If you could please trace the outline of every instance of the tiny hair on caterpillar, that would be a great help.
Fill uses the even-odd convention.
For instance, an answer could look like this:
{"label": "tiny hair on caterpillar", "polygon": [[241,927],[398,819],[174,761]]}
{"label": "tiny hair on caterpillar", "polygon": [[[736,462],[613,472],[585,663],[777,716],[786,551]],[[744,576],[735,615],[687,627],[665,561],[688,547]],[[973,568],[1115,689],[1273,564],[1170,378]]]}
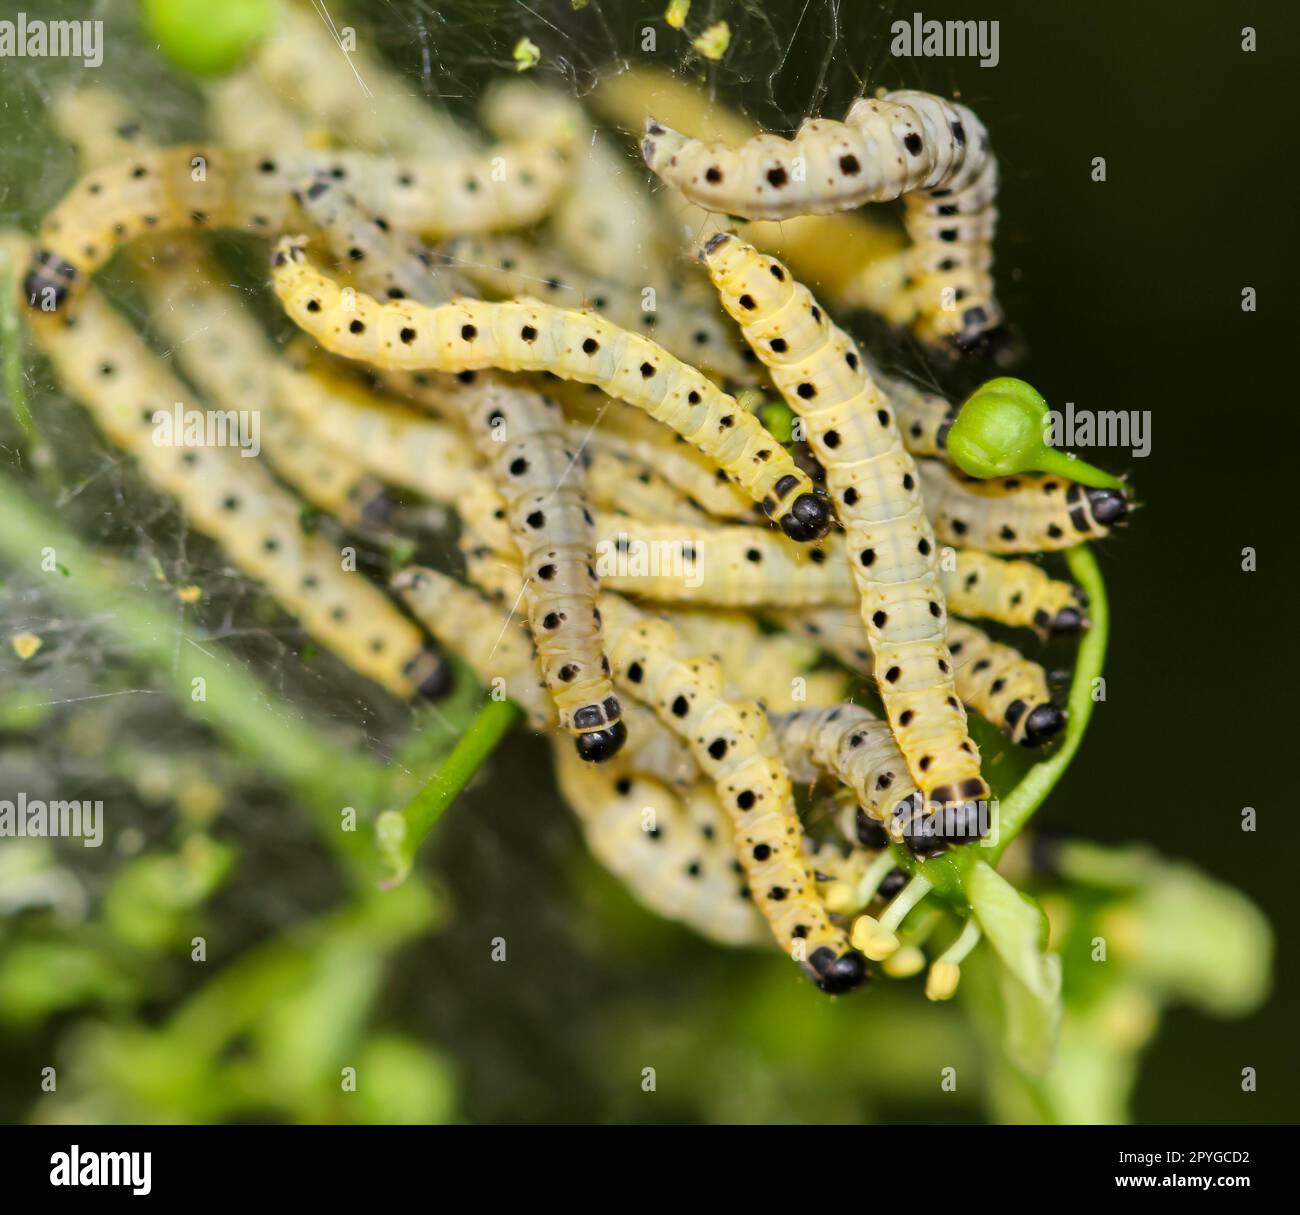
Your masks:
{"label": "tiny hair on caterpillar", "polygon": [[290,318],[331,352],[384,368],[465,371],[493,367],[509,371],[549,371],[563,378],[601,385],[609,394],[641,408],[669,426],[710,457],[774,517],[790,538],[806,542],[822,536],[830,525],[830,506],[780,445],[737,402],[701,374],[645,338],[618,328],[594,314],[563,310],[531,300],[492,303],[467,299],[430,309],[402,300],[381,303],[359,291],[347,297],[337,283],[308,262],[302,238],[283,238],[275,248],[272,275],[274,289]]}

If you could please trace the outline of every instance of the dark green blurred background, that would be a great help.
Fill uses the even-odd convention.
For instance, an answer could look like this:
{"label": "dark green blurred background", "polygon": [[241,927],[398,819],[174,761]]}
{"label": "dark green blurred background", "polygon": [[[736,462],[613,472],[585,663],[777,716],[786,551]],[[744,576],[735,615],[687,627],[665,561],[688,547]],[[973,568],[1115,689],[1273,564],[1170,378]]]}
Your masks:
{"label": "dark green blurred background", "polygon": [[[1252,1122],[1296,1119],[1295,978],[1288,941],[1298,922],[1289,849],[1298,843],[1288,781],[1300,748],[1283,738],[1296,675],[1287,610],[1294,573],[1291,377],[1295,359],[1294,120],[1296,8],[1280,3],[859,3],[695,1],[695,14],[729,18],[737,41],[730,60],[711,70],[721,95],[773,129],[790,129],[816,96],[825,115],[840,116],[860,86],[915,87],[960,96],[990,127],[1003,169],[997,268],[1000,295],[1029,352],[1015,370],[1057,404],[1152,412],[1151,457],[1095,449],[1084,456],[1132,476],[1143,508],[1100,552],[1114,608],[1106,691],[1080,757],[1039,815],[1043,827],[1104,842],[1145,841],[1243,890],[1263,906],[1279,933],[1277,989],[1269,1005],[1247,1021],[1219,1022],[1175,1009],[1146,1056],[1134,1112],[1137,1121]],[[730,984],[738,1004],[751,1001],[758,958],[719,951],[641,916],[584,858],[574,825],[550,792],[544,747],[521,739],[447,817],[431,852],[458,909],[452,929],[405,952],[383,999],[388,1018],[449,1048],[461,1072],[464,1116],[507,1121],[692,1117],[661,1078],[662,1098],[648,1115],[634,1081],[643,1060],[609,1047],[625,1016],[640,1015],[640,1041],[667,1043],[705,1030],[679,1021],[708,975],[713,1030],[725,1038]],[[394,62],[418,72],[421,27],[435,47],[439,86],[472,109],[474,81],[507,63],[514,40],[529,32],[553,72],[559,55],[581,90],[609,59],[611,42],[634,63],[641,17],[660,15],[664,4],[593,2],[600,15],[570,13],[569,0],[434,5],[397,0],[365,6]],[[783,1084],[809,1088],[841,1069],[826,1058],[800,1082],[800,1050],[816,1054],[834,1020],[862,1017],[862,1055],[843,1071],[871,1072],[871,1011],[830,1004],[783,975],[761,1050],[779,1059]],[[918,8],[927,16],[1000,20],[1000,62],[890,59],[889,22]],[[60,185],[3,174],[0,218],[27,222],[58,197]],[[35,122],[39,89],[7,81],[0,155]],[[948,1116],[894,1094],[874,1111],[895,1118],[977,1117],[970,1106]],[[826,1118],[857,1116],[851,1099],[807,1092]],[[275,881],[293,848],[281,834],[259,877]],[[498,934],[510,940],[511,965],[492,965],[483,942]],[[954,394],[979,376],[936,369]],[[663,37],[657,63],[681,62],[680,43]],[[1259,1069],[1259,1092],[1239,1093],[1243,1066]],[[1258,29],[1259,50],[1242,53],[1242,25]],[[1259,831],[1241,832],[1240,810],[1258,809]],[[1242,547],[1257,549],[1258,573],[1241,572]],[[1241,290],[1257,289],[1258,312],[1241,312]],[[1106,157],[1106,183],[1089,179],[1095,156]],[[896,360],[919,369],[922,356],[903,347]],[[784,1043],[780,1026],[798,1023],[799,1042]],[[76,7],[24,4],[31,16]],[[880,989],[864,998],[890,1008],[893,995]],[[744,1085],[764,1083],[737,1063]],[[297,901],[327,903],[318,888]],[[743,1083],[731,1116],[743,1116]],[[581,36],[565,42],[550,23]]]}

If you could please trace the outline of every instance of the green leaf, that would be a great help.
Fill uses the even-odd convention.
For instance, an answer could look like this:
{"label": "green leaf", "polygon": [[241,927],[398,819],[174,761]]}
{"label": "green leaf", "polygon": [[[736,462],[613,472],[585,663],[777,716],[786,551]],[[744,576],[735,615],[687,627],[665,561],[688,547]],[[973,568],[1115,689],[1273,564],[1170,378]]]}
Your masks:
{"label": "green leaf", "polygon": [[978,860],[971,868],[966,884],[972,910],[1000,961],[1000,983],[1006,1019],[1006,1049],[1009,1056],[1029,1074],[1043,1075],[1051,1065],[1061,1013],[1061,969],[1059,956],[1045,952],[1048,932],[1047,920],[1037,901],[1018,891],[986,863]]}

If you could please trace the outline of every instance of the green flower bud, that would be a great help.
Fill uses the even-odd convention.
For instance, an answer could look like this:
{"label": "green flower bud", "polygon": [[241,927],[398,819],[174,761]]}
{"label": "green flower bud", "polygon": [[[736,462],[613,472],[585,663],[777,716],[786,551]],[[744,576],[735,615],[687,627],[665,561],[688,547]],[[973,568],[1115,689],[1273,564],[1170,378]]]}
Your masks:
{"label": "green flower bud", "polygon": [[222,0],[221,4],[206,0],[142,0],[141,6],[147,32],[170,60],[185,71],[201,76],[220,75],[235,67],[270,30],[275,13],[274,0]]}

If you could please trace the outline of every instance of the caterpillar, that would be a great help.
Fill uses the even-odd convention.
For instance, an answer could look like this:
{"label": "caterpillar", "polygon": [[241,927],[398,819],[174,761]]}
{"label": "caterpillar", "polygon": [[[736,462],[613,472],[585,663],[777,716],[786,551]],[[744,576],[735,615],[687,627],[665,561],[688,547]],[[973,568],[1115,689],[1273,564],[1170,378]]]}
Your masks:
{"label": "caterpillar", "polygon": [[770,715],[769,720],[790,777],[797,783],[814,784],[828,774],[853,791],[858,805],[872,822],[886,825],[900,840],[914,813],[918,791],[888,724],[861,707],[847,702],[824,707],[799,709]]}
{"label": "caterpillar", "polygon": [[922,460],[917,465],[926,500],[937,535],[946,543],[961,545],[998,555],[1061,550],[1083,541],[1103,538],[1128,512],[1127,496],[1119,490],[1090,488],[1049,475],[1029,474],[985,480],[969,477],[937,461]]}
{"label": "caterpillar", "polygon": [[725,692],[722,670],[711,659],[680,660],[675,654],[680,640],[668,622],[647,617],[616,596],[606,594],[600,601],[616,677],[631,694],[653,708],[661,721],[687,740],[700,767],[709,777],[733,825],[736,850],[755,901],[782,949],[794,955],[821,990],[840,993],[861,985],[867,973],[861,957],[853,952],[816,896],[815,881],[802,852],[802,833],[788,777],[767,736],[766,718],[756,704],[735,700]]}
{"label": "caterpillar", "polygon": [[410,298],[426,304],[444,303],[462,289],[460,281],[453,271],[438,265],[438,261],[415,235],[394,230],[386,218],[366,207],[327,173],[317,173],[310,181],[292,192],[294,199],[311,224],[321,233],[334,256],[348,266],[354,282],[367,292],[381,298],[395,299]]}
{"label": "caterpillar", "polygon": [[[556,707],[538,672],[534,648],[523,626],[477,590],[466,587],[445,574],[423,567],[410,565],[393,576],[390,585],[434,639],[460,656],[494,695],[509,698],[523,710],[532,729],[553,734],[558,722]],[[619,755],[616,770],[628,769],[677,787],[686,787],[700,780],[700,770],[682,740],[665,728],[651,712],[634,701],[623,706],[623,719],[632,725],[628,742]],[[516,558],[514,573],[517,595],[520,588]]]}
{"label": "caterpillar", "polygon": [[[999,645],[974,626],[950,618],[948,624],[949,651],[953,656],[956,692],[962,701],[1023,746],[1037,748],[1056,735],[1065,724],[1065,713],[1052,702],[1045,672],[1041,666],[1026,659],[1010,646]],[[822,608],[784,617],[786,622],[820,644],[845,665],[867,676],[873,675],[873,661],[859,616],[844,608]]]}
{"label": "caterpillar", "polygon": [[[738,351],[711,300],[704,300],[678,287],[655,280],[633,288],[614,281],[598,279],[532,247],[518,238],[461,236],[448,241],[440,250],[447,262],[486,293],[496,298],[536,297],[563,309],[592,309],[619,327],[647,335],[676,357],[703,370],[743,383],[754,382],[753,365]],[[654,291],[655,305],[651,311],[643,307],[647,287]]]}
{"label": "caterpillar", "polygon": [[[153,325],[170,343],[182,367],[203,394],[217,405],[230,410],[252,409],[261,417],[261,439],[277,473],[309,502],[353,527],[383,520],[390,506],[381,484],[347,456],[320,443],[282,411],[268,405],[269,369],[276,354],[237,294],[216,285],[221,276],[197,248],[169,245],[138,259],[135,269],[148,291]],[[83,168],[92,168],[149,146],[148,140],[123,99],[111,90],[85,86],[58,94],[51,105],[54,122],[60,134],[76,147]]]}
{"label": "caterpillar", "polygon": [[447,691],[450,671],[436,650],[426,647],[421,632],[361,575],[343,572],[338,552],[322,538],[300,531],[298,501],[279,487],[261,466],[228,447],[194,448],[153,441],[159,411],[166,414],[191,395],[150,353],[133,329],[93,291],[88,291],[76,318],[34,313],[30,329],[71,394],[86,406],[110,441],[132,454],[148,479],[178,500],[191,524],[221,544],[235,564],[260,583],[316,640],[362,674],[404,699],[417,695],[436,700]]}
{"label": "caterpillar", "polygon": [[397,228],[430,236],[525,226],[540,220],[563,184],[565,151],[537,146],[507,147],[457,165],[397,163],[353,151],[326,155],[298,151],[282,157],[234,152],[202,143],[142,152],[84,175],[45,219],[24,288],[33,306],[51,312],[63,308],[81,281],[105,264],[117,248],[146,233],[195,229],[241,228],[266,236],[283,230],[290,211],[292,190],[305,177],[320,172],[352,182],[359,198]]}
{"label": "caterpillar", "polygon": [[216,285],[221,275],[195,250],[186,248],[158,250],[151,260],[140,259],[136,270],[151,301],[150,318],[155,329],[169,342],[183,371],[212,404],[228,411],[253,410],[260,419],[262,444],[276,473],[312,505],[352,526],[379,524],[385,519],[392,503],[381,481],[350,455],[323,442],[272,399],[272,385],[277,356],[257,323],[234,291]]}
{"label": "caterpillar", "polygon": [[[609,588],[659,602],[735,608],[791,608],[856,604],[858,592],[850,567],[838,552],[832,556],[821,546],[798,546],[767,530],[742,525],[693,527],[597,512],[597,544]],[[1072,584],[1054,579],[1033,562],[1002,559],[962,548],[941,553],[938,578],[950,611],[988,619],[1013,627],[1032,627],[1042,635],[1069,635],[1087,626],[1080,593]]]}
{"label": "caterpillar", "polygon": [[682,636],[686,646],[717,661],[742,694],[763,704],[770,712],[789,710],[801,703],[814,705],[839,703],[848,694],[847,682],[841,670],[813,670],[819,658],[818,646],[787,632],[764,632],[751,617],[737,612],[674,610],[662,614]]}
{"label": "caterpillar", "polygon": [[413,96],[409,82],[364,48],[344,47],[337,32],[324,16],[311,15],[292,5],[280,5],[276,28],[262,41],[255,54],[249,71],[312,125],[334,133],[348,144],[383,154],[406,154],[429,163],[446,163],[473,152],[475,140],[448,116]]}
{"label": "caterpillar", "polygon": [[940,395],[921,389],[901,377],[885,373],[873,359],[864,358],[868,371],[886,395],[895,411],[906,447],[913,456],[946,457],[946,438],[958,407]]}
{"label": "caterpillar", "polygon": [[294,148],[318,142],[324,134],[324,127],[308,132],[300,116],[283,102],[256,67],[245,67],[209,83],[206,88],[208,121],[214,140],[222,146],[238,151],[263,152],[268,149]]}
{"label": "caterpillar", "polygon": [[708,938],[732,946],[761,944],[771,940],[766,924],[756,910],[744,882],[735,875],[730,826],[709,787],[695,787],[688,802],[658,782],[632,772],[621,757],[597,769],[580,763],[566,748],[555,747],[555,766],[561,794],[576,813],[591,853],[632,892],[641,903],[664,918],[682,922]]}
{"label": "caterpillar", "polygon": [[793,410],[803,418],[845,531],[848,561],[857,582],[869,644],[876,659],[877,682],[889,720],[913,776],[929,801],[947,803],[988,798],[977,749],[967,734],[964,710],[955,692],[951,662],[945,642],[945,601],[939,580],[937,545],[923,506],[915,466],[904,447],[893,412],[867,372],[851,338],[831,323],[806,288],[794,282],[785,267],[732,236],[721,234],[710,239],[700,254],[726,310],[740,323],[745,338],[771,372],[772,379]]}
{"label": "caterpillar", "polygon": [[990,245],[996,220],[997,169],[985,128],[968,108],[925,93],[905,90],[854,102],[843,123],[817,119],[805,121],[791,140],[760,134],[738,148],[692,140],[650,118],[646,123],[642,154],[649,167],[691,201],[711,211],[751,218],[779,220],[802,214],[827,214],[902,197],[905,201],[905,226],[914,243],[908,255],[923,341],[949,340],[962,351],[981,343],[1002,319],[992,294]]}
{"label": "caterpillar", "polygon": [[290,317],[329,350],[382,367],[462,371],[494,366],[507,370],[547,370],[563,378],[601,384],[609,394],[645,409],[709,455],[762,505],[793,540],[813,540],[826,532],[830,522],[829,507],[808,479],[751,415],[702,375],[646,339],[623,331],[593,314],[560,310],[534,301],[497,303],[464,300],[430,310],[403,300],[380,303],[358,291],[354,311],[345,307],[340,286],[308,263],[301,238],[280,240],[273,260],[273,286]]}

